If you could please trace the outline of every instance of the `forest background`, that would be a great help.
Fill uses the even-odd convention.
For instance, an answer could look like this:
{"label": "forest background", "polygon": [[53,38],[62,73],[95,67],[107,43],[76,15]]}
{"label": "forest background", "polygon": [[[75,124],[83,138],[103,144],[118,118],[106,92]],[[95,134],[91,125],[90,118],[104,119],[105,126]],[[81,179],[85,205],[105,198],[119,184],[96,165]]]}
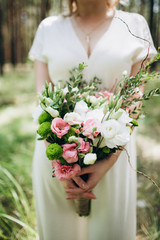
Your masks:
{"label": "forest background", "polygon": [[[25,239],[29,240],[38,238],[35,217],[31,178],[32,160],[33,156],[36,130],[37,126],[33,123],[32,114],[35,108],[36,104],[35,83],[34,79],[33,64],[28,58],[28,52],[32,44],[37,27],[41,20],[50,15],[54,15],[59,13],[61,7],[60,0],[0,0],[0,239],[20,240]],[[144,105],[146,117],[141,119],[139,129],[137,133],[137,154],[138,160],[137,164],[138,170],[148,174],[160,185],[159,173],[160,169],[160,123],[159,98],[154,96],[151,101]],[[138,176],[137,222],[137,239],[152,240],[156,240],[160,239],[160,199],[157,189],[146,179],[142,176]],[[148,22],[155,46],[157,50],[160,45],[160,0],[130,0],[129,5],[125,6],[119,5],[118,8],[126,11],[139,13],[145,17]],[[160,79],[157,80],[147,85],[147,88],[160,87]],[[159,65],[154,65],[153,70],[159,70]]]}

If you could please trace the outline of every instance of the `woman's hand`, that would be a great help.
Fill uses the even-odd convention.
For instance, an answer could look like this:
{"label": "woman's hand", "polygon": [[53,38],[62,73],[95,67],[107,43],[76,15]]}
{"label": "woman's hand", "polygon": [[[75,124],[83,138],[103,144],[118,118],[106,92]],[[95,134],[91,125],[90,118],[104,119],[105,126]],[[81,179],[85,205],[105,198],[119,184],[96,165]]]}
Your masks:
{"label": "woman's hand", "polygon": [[67,199],[85,198],[92,199],[96,199],[96,196],[91,192],[87,191],[85,192],[86,187],[87,189],[87,184],[81,179],[83,178],[77,177],[76,180],[78,179],[79,185],[82,187],[77,186],[73,180],[73,179],[62,181],[61,182],[64,188],[66,193],[68,189],[73,190],[76,192],[77,192],[75,196],[71,194],[67,195],[66,198]]}
{"label": "woman's hand", "polygon": [[[92,194],[91,193],[92,189],[96,188],[95,187],[105,174],[113,165],[116,161],[118,157],[121,152],[120,150],[117,150],[116,153],[115,153],[111,155],[106,159],[99,161],[94,164],[82,169],[78,176],[74,177],[73,180],[78,186],[79,187],[72,187],[66,188],[65,192],[68,193],[67,199],[74,199],[82,197],[86,198],[86,194],[87,194],[87,198],[90,198],[88,193]],[[88,175],[88,179],[86,183],[79,177],[85,174],[86,174]]]}

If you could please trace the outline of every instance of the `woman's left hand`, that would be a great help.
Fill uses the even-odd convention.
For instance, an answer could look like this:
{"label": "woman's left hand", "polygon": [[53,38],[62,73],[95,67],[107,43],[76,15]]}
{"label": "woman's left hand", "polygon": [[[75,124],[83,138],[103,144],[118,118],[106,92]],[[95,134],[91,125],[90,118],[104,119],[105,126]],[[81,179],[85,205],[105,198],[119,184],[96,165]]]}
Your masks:
{"label": "woman's left hand", "polygon": [[[111,168],[116,161],[121,151],[119,150],[115,152],[117,153],[112,154],[106,159],[101,160],[97,162],[93,165],[91,165],[85,168],[82,168],[82,169],[78,176],[74,177],[73,180],[79,187],[80,188],[72,189],[70,188],[65,190],[68,194],[67,199],[73,199],[82,198],[86,198],[86,193],[90,193],[95,187],[108,170]],[[80,176],[85,175],[83,174],[87,174],[88,175],[88,179],[85,185],[85,190],[80,187],[81,183],[80,178]]]}

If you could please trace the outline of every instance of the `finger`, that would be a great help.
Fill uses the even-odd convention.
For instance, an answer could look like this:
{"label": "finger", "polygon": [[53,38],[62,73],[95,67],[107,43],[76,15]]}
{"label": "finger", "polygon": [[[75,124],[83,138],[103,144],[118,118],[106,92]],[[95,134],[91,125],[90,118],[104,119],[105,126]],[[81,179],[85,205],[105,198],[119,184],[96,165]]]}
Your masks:
{"label": "finger", "polygon": [[96,197],[94,193],[92,192],[85,192],[81,195],[83,195],[83,197],[91,199],[96,199]]}
{"label": "finger", "polygon": [[74,177],[73,179],[76,184],[81,188],[85,190],[89,189],[88,188],[88,184],[80,177]]}
{"label": "finger", "polygon": [[61,181],[64,188],[65,189],[72,189],[77,188],[74,182],[72,181],[74,180],[64,180],[66,181]]}
{"label": "finger", "polygon": [[77,174],[77,176],[80,176],[86,174],[91,173],[93,169],[92,170],[92,166],[90,166],[88,167],[82,168],[80,173]]}
{"label": "finger", "polygon": [[99,181],[91,176],[88,180],[87,182],[88,186],[88,193],[90,190],[91,192],[93,188],[94,189],[98,182]]}
{"label": "finger", "polygon": [[73,189],[66,189],[65,192],[67,193],[80,194],[84,192],[85,191],[81,188],[77,188]]}
{"label": "finger", "polygon": [[83,198],[90,199],[96,199],[96,196],[94,194],[90,192],[91,193],[86,192],[84,193],[79,195],[73,194],[67,195],[66,199],[68,200],[71,199],[79,199]]}

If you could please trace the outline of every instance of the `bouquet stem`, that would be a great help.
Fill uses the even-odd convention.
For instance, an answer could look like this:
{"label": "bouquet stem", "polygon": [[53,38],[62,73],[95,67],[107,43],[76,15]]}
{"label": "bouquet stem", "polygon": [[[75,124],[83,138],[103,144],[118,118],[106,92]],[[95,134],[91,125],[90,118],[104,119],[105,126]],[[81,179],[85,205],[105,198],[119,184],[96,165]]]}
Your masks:
{"label": "bouquet stem", "polygon": [[76,212],[79,216],[89,216],[90,212],[91,204],[91,199],[81,198],[79,199],[74,199],[74,201]]}
{"label": "bouquet stem", "polygon": [[[74,201],[76,213],[80,216],[89,216],[91,207],[91,199],[81,198],[77,199],[74,200]],[[88,178],[88,175],[86,174],[84,175],[82,175],[81,178],[86,182]]]}

